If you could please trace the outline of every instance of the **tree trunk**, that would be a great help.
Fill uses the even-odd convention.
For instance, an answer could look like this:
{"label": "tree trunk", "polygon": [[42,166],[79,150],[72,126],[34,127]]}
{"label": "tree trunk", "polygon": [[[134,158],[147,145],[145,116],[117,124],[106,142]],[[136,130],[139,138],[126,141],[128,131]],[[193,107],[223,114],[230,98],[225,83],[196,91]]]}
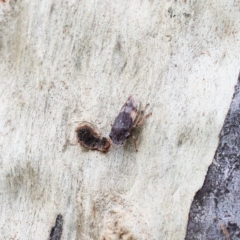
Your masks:
{"label": "tree trunk", "polygon": [[220,137],[219,145],[215,154],[214,161],[209,168],[207,175],[202,188],[197,193],[191,206],[187,231],[186,240],[200,240],[204,239],[211,240],[240,240],[240,193],[239,189],[240,181],[240,157],[239,155],[240,149],[240,75],[239,74],[238,82],[232,103],[221,132]]}
{"label": "tree trunk", "polygon": [[[0,69],[1,73],[0,160],[0,185],[1,239],[55,239],[107,240],[122,239],[161,240],[184,239],[187,225],[190,206],[195,194],[201,187],[217,147],[219,134],[230,105],[239,69],[240,34],[239,30],[240,20],[238,1],[186,1],[148,0],[140,1],[84,1],[26,1],[0,0]],[[93,124],[103,136],[108,136],[113,122],[127,98],[134,94],[145,104],[150,103],[148,111],[153,113],[144,126],[136,134],[139,151],[135,151],[133,142],[129,139],[121,146],[113,145],[108,153],[83,149],[77,142],[75,131],[80,122],[87,121]]]}

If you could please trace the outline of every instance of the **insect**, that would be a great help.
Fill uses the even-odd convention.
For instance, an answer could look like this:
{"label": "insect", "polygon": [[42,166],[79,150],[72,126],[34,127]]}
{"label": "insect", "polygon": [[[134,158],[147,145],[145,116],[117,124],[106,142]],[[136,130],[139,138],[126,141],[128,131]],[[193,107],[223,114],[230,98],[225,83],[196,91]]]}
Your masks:
{"label": "insect", "polygon": [[136,99],[135,97],[131,96],[130,96],[124,104],[115,120],[110,133],[109,136],[111,138],[112,142],[118,145],[119,145],[123,144],[125,140],[131,136],[133,138],[136,151],[138,151],[137,146],[136,140],[137,140],[131,133],[132,129],[133,129],[138,126],[143,125],[145,121],[148,117],[152,115],[152,113],[146,114],[148,115],[143,116],[145,111],[149,104],[147,104],[145,108],[141,109],[141,102]]}
{"label": "insect", "polygon": [[90,123],[84,122],[83,121],[76,129],[77,139],[81,146],[82,146],[88,149],[101,151],[102,152],[106,152],[109,148],[111,145],[111,143],[109,139],[105,137],[101,138],[100,134],[98,133]]}

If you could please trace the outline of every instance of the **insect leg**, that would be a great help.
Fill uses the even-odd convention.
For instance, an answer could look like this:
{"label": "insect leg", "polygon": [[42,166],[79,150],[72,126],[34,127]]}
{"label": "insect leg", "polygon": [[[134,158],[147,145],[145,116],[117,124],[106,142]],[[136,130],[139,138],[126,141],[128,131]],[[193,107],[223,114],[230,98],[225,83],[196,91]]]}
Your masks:
{"label": "insect leg", "polygon": [[145,116],[144,118],[144,114],[146,110],[149,105],[149,103],[141,110],[140,110],[138,115],[137,120],[134,125],[133,128],[134,128],[140,125],[139,124],[140,122],[142,126],[143,124],[144,123],[146,118],[148,117]]}
{"label": "insect leg", "polygon": [[145,114],[143,113],[145,112],[147,108],[150,104],[149,103],[141,110],[141,114]]}
{"label": "insect leg", "polygon": [[136,126],[140,126],[144,124],[147,118],[152,115],[152,112],[149,113],[142,118],[136,125]]}
{"label": "insect leg", "polygon": [[132,139],[133,137],[134,144],[136,151],[137,152],[138,152],[137,145],[137,141],[136,143],[137,139],[135,136],[131,135]]}

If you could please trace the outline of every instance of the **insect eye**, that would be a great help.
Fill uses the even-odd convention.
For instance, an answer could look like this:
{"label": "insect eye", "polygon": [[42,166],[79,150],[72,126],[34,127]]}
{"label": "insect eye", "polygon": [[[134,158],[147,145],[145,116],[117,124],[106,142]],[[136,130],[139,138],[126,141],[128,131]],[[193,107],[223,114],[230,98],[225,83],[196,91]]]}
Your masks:
{"label": "insect eye", "polygon": [[126,138],[129,138],[130,134],[129,132],[126,132],[125,135]]}

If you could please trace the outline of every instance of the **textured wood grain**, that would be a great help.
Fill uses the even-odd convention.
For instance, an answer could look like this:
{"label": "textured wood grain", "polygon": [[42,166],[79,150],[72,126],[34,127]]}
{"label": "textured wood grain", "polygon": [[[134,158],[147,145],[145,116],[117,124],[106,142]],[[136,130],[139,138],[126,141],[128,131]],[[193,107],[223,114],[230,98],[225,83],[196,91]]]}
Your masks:
{"label": "textured wood grain", "polygon": [[58,214],[56,218],[56,221],[54,227],[52,227],[50,234],[50,240],[60,240],[62,235],[63,227],[63,218],[61,214]]}
{"label": "textured wood grain", "polygon": [[240,219],[239,215],[240,207],[240,194],[239,190],[240,178],[240,158],[239,154],[240,150],[240,76],[239,74],[238,83],[230,108],[222,129],[220,135],[219,145],[215,154],[214,161],[210,166],[208,170],[207,175],[202,188],[197,193],[191,206],[187,231],[186,240],[199,240],[203,239],[210,240],[236,240],[240,239]]}

